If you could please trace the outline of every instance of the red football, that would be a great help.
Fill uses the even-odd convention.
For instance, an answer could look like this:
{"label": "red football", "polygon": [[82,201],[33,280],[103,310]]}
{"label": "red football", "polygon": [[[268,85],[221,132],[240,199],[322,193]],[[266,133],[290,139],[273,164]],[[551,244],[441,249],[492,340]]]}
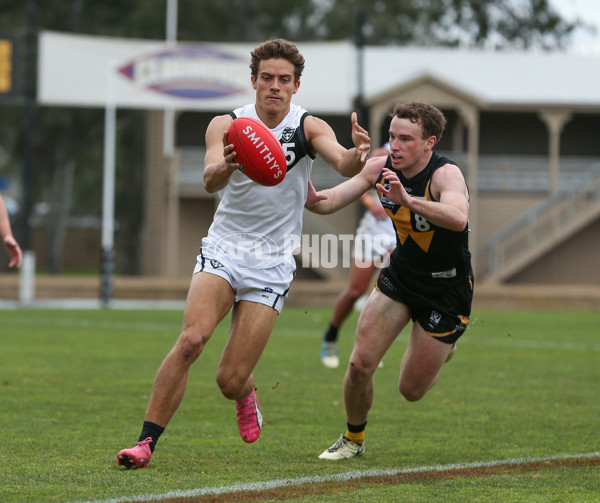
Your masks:
{"label": "red football", "polygon": [[242,172],[252,180],[264,186],[274,186],[281,182],[287,173],[286,157],[280,143],[268,127],[258,120],[247,117],[240,117],[233,120],[227,132],[228,142],[234,145],[236,154],[235,161],[242,165]]}

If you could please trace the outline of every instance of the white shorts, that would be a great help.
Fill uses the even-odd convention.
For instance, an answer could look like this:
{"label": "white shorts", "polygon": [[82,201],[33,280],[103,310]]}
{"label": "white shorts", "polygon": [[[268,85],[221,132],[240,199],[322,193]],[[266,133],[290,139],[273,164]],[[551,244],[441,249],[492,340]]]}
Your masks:
{"label": "white shorts", "polygon": [[231,259],[226,253],[220,253],[212,249],[210,257],[201,247],[193,273],[207,272],[225,279],[231,286],[235,294],[235,303],[244,300],[268,305],[280,313],[289,291],[289,287],[294,276],[294,270],[289,265],[283,264],[264,269],[247,268]]}
{"label": "white shorts", "polygon": [[358,225],[354,239],[353,257],[358,260],[369,261],[373,262],[386,257],[389,251],[395,248],[396,242],[396,234],[391,219],[387,218],[383,219],[376,219],[371,213],[367,211]]}

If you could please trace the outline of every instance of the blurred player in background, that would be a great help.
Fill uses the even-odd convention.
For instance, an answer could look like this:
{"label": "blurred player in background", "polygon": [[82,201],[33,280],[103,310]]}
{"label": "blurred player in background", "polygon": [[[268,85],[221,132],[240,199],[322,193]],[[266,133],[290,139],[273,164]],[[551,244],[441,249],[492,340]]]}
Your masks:
{"label": "blurred player in background", "polygon": [[[354,240],[355,250],[351,264],[348,284],[336,300],[328,329],[323,336],[321,352],[321,361],[326,368],[339,368],[338,343],[339,331],[341,326],[351,313],[356,303],[365,293],[371,282],[374,272],[380,268],[386,261],[387,255],[393,250],[396,240],[395,230],[390,219],[377,196],[370,191],[362,195],[359,200],[365,208],[365,212],[358,225]],[[389,156],[389,142],[382,147],[377,149],[370,156]]]}
{"label": "blurred player in background", "polygon": [[22,259],[22,250],[13,235],[7,208],[1,195],[0,196],[0,235],[2,238],[4,246],[9,256],[9,267],[20,267]]}
{"label": "blurred player in background", "polygon": [[[284,255],[285,240],[292,236],[300,238],[303,213],[313,161],[318,154],[343,176],[352,176],[363,168],[370,149],[369,134],[357,124],[356,114],[352,114],[352,140],[355,147],[348,150],[339,144],[330,126],[290,101],[299,88],[305,61],[295,45],[286,40],[273,38],[256,47],[251,54],[251,84],[256,93],[256,102],[237,109],[233,113],[214,117],[206,131],[204,186],[209,193],[219,192],[220,202],[207,236],[203,240],[188,293],[182,333],[158,370],[137,446],[118,452],[117,463],[130,468],[147,467],[156,443],[182,401],[191,365],[199,356],[220,321],[232,310],[230,334],[218,365],[216,379],[222,395],[235,402],[239,431],[243,441],[250,443],[256,441],[261,433],[262,415],[257,399],[253,372],[269,339],[295,271],[295,262]],[[233,145],[227,143],[226,132],[234,117],[251,117],[262,121],[279,139],[286,154],[288,171],[283,181],[274,187],[264,187],[252,181],[240,171]],[[274,246],[265,254],[239,253],[248,242],[250,236],[259,236]]]}
{"label": "blurred player in background", "polygon": [[331,213],[356,200],[366,191],[375,185],[382,203],[393,223],[397,234],[397,245],[390,257],[390,265],[381,271],[376,285],[361,313],[357,326],[355,343],[345,375],[343,387],[347,429],[334,444],[319,455],[320,459],[339,460],[361,455],[365,449],[365,430],[374,395],[373,377],[379,363],[401,331],[412,321],[410,337],[401,365],[398,388],[405,399],[412,402],[420,400],[437,382],[442,366],[454,354],[456,342],[466,329],[471,311],[474,281],[468,242],[469,193],[463,174],[454,162],[435,153],[433,149],[443,132],[447,121],[441,111],[424,101],[395,105],[389,131],[391,154],[386,158],[372,157],[361,172],[350,180],[330,189],[317,193],[310,192],[306,207],[318,213]]}

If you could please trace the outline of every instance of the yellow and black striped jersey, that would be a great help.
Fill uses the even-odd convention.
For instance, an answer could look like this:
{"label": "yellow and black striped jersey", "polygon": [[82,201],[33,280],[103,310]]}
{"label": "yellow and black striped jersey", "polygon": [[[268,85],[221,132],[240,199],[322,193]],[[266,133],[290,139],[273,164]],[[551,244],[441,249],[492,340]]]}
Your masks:
{"label": "yellow and black striped jersey", "polygon": [[[462,278],[471,271],[470,254],[468,247],[468,225],[460,232],[439,227],[405,207],[393,203],[379,190],[378,195],[383,206],[393,222],[397,239],[397,245],[390,259],[390,266],[406,280],[414,280],[421,284],[440,285],[439,279],[444,278],[450,280],[441,282],[447,285],[453,283],[452,278]],[[401,171],[393,170],[389,155],[385,167],[397,173],[399,179],[410,196],[431,201],[435,201],[431,191],[432,176],[437,169],[447,164],[457,164],[453,161],[438,155],[434,152],[426,168],[415,176],[409,179],[405,177]],[[380,175],[377,182],[385,186],[384,175]]]}

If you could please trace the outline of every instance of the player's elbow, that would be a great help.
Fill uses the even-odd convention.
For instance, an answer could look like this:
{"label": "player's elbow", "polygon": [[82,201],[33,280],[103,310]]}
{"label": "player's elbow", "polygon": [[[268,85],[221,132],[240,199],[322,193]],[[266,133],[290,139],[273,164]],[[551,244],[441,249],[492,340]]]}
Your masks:
{"label": "player's elbow", "polygon": [[360,173],[363,167],[363,164],[359,162],[346,162],[339,166],[337,171],[344,177],[351,178]]}
{"label": "player's elbow", "polygon": [[206,192],[210,193],[214,193],[221,189],[226,184],[219,183],[215,176],[210,174],[205,171],[203,181],[203,186]]}
{"label": "player's elbow", "polygon": [[210,183],[205,180],[203,184],[204,190],[209,193],[215,193],[218,189],[216,188]]}
{"label": "player's elbow", "polygon": [[323,215],[331,214],[333,212],[328,206],[328,205],[318,203],[309,206],[305,204],[305,208],[309,211],[316,214]]}
{"label": "player's elbow", "polygon": [[447,228],[453,231],[462,232],[467,227],[468,223],[468,216],[460,214],[453,217],[447,223]]}
{"label": "player's elbow", "polygon": [[461,232],[465,230],[467,226],[468,222],[468,220],[466,219],[462,219],[458,221],[457,221],[455,226],[451,229],[457,232]]}

